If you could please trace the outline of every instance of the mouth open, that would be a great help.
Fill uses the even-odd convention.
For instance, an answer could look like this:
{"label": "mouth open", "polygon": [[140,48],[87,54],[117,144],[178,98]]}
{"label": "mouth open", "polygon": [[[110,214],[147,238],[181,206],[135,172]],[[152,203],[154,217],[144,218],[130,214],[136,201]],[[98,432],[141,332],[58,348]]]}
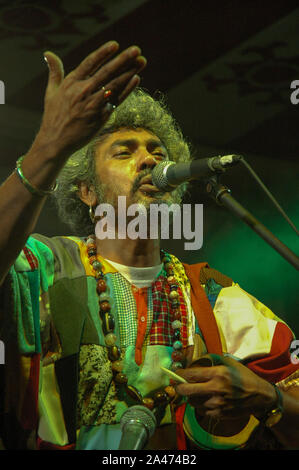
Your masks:
{"label": "mouth open", "polygon": [[142,184],[141,186],[140,184],[139,190],[143,192],[159,192],[158,188],[155,188],[157,187],[151,184]]}
{"label": "mouth open", "polygon": [[146,177],[142,179],[138,189],[143,192],[159,192],[159,189],[152,183],[152,179],[151,175],[147,175]]}

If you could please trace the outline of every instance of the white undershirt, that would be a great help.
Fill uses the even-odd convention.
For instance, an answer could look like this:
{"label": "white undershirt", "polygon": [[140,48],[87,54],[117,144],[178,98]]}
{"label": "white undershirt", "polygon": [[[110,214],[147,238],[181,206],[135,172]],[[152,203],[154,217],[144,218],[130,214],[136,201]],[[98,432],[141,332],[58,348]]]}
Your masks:
{"label": "white undershirt", "polygon": [[[113,262],[113,261],[106,259],[111,265],[117,269],[120,274],[130,282],[130,283],[138,288],[146,287],[150,287],[153,281],[154,281],[161,270],[164,263],[155,266],[147,267],[134,267],[128,266]],[[188,337],[188,346],[194,344],[194,337],[193,337],[195,329],[193,308],[192,310],[190,295],[190,291],[188,288],[185,292],[185,298],[189,314],[188,315],[188,329],[190,333]],[[148,328],[150,328],[152,318],[149,314],[148,319]]]}
{"label": "white undershirt", "polygon": [[114,262],[108,259],[106,260],[121,273],[120,274],[127,279],[130,283],[139,288],[146,287],[150,287],[153,281],[154,281],[161,270],[164,263],[155,266],[145,267],[136,267],[128,266]]}

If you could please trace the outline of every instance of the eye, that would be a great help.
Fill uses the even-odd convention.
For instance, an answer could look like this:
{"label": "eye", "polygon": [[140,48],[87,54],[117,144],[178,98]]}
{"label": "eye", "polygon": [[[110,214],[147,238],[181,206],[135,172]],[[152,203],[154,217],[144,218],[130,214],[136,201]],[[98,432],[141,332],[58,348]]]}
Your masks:
{"label": "eye", "polygon": [[153,153],[154,156],[158,156],[164,159],[167,158],[165,154],[162,152],[157,152]]}
{"label": "eye", "polygon": [[122,151],[118,153],[117,152],[114,156],[117,158],[125,158],[130,156],[131,154],[128,150],[126,151]]}

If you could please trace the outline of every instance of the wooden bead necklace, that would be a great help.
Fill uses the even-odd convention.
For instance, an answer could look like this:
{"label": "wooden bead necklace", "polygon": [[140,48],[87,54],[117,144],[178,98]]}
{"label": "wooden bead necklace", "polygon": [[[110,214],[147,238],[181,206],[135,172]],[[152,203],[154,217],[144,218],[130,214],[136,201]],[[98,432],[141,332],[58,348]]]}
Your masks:
{"label": "wooden bead necklace", "polygon": [[[127,384],[128,380],[126,375],[123,372],[123,364],[121,358],[121,350],[116,344],[117,339],[114,332],[115,324],[115,320],[111,310],[109,291],[102,269],[102,264],[97,258],[97,252],[96,239],[94,235],[90,235],[86,240],[87,252],[90,263],[93,269],[97,284],[96,288],[99,300],[99,311],[105,343],[107,347],[108,357],[111,362],[112,366],[113,379],[117,389],[118,398],[125,401],[130,406],[137,403],[143,405],[152,410],[157,410],[161,412],[161,406],[164,410],[167,404],[176,404],[179,398],[172,384],[172,379],[169,385],[160,390],[155,392],[153,396],[143,398],[140,392],[133,386]],[[171,355],[172,363],[171,369],[174,371],[179,368],[184,368],[184,362],[183,345],[181,339],[181,329],[182,325],[179,300],[178,285],[174,275],[173,267],[170,256],[162,250],[162,260],[167,276],[167,282],[170,288],[169,297],[172,320],[171,324],[173,331],[173,351]]]}

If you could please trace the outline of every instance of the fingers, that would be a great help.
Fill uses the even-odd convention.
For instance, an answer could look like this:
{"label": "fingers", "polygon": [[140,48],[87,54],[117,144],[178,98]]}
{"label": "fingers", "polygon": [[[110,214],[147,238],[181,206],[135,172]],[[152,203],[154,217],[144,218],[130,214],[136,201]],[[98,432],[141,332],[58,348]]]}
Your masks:
{"label": "fingers", "polygon": [[119,95],[118,98],[118,104],[122,103],[133,90],[135,88],[139,86],[140,82],[140,78],[138,75],[134,75],[129,82],[128,82],[126,86]]}
{"label": "fingers", "polygon": [[178,394],[183,395],[187,397],[198,396],[203,396],[211,394],[215,392],[213,384],[209,381],[208,382],[202,383],[192,383],[180,384],[176,385],[176,390]]}
{"label": "fingers", "polygon": [[[103,109],[104,117],[108,118],[111,113],[114,109],[114,107],[124,101],[129,94],[138,86],[140,82],[140,78],[138,75],[134,75],[126,86],[124,90],[118,95],[117,100],[113,99],[113,95],[109,101],[107,101]],[[94,97],[87,107],[87,109],[94,109],[99,107],[105,100],[104,94],[106,89],[103,89],[93,96]],[[113,104],[115,101],[116,105]],[[111,89],[107,87],[109,90]]]}
{"label": "fingers", "polygon": [[[122,93],[125,92],[126,87],[129,85],[133,77],[137,77],[139,72],[145,67],[146,63],[146,59],[140,56],[134,65],[130,70],[126,71],[109,82],[105,84],[105,88],[111,90],[114,97],[114,101],[117,101],[117,97]],[[117,103],[118,105],[122,101],[121,96]],[[139,79],[140,81],[140,76]]]}
{"label": "fingers", "polygon": [[115,41],[110,41],[102,46],[98,49],[90,54],[80,63],[78,67],[69,74],[74,80],[84,80],[89,79],[91,90],[96,88],[110,80],[116,75],[121,73],[133,64],[135,59],[139,56],[141,52],[139,46],[132,46],[119,54],[114,59],[110,60],[117,51],[119,47],[118,43]]}
{"label": "fingers", "polygon": [[138,72],[144,68],[146,64],[146,59],[141,57],[136,66],[137,67],[132,70],[126,72],[121,75],[105,85],[104,90],[102,87],[97,93],[91,94],[89,104],[87,105],[87,109],[95,109],[105,102],[105,90],[111,91],[111,95],[109,98],[109,103],[105,108],[105,111],[112,112],[113,108],[110,104],[117,105],[121,104],[127,97],[140,83],[140,78],[136,71]]}
{"label": "fingers", "polygon": [[137,60],[134,68],[124,73],[110,82],[105,85],[105,88],[111,90],[112,94],[111,101],[117,105],[124,101],[124,100],[140,82],[140,78],[138,74],[146,65],[146,59],[140,56],[138,60]]}
{"label": "fingers", "polygon": [[[137,73],[145,66],[146,62],[144,60],[144,64],[124,73],[118,77],[111,81],[105,84],[105,89],[110,90],[112,95],[109,100],[117,105],[121,103],[131,92],[135,87],[139,85],[140,81],[140,77]],[[93,94],[94,105],[97,106],[101,99],[101,90]]]}
{"label": "fingers", "polygon": [[[84,80],[84,87],[81,88],[82,95],[87,100],[86,109],[93,111],[105,105],[104,113],[113,111],[113,108],[110,104],[117,105],[124,101],[125,99],[140,82],[140,78],[138,74],[146,65],[146,59],[140,55],[141,51],[139,47],[133,46],[125,50],[112,60],[108,60],[115,51],[118,44],[112,41],[91,54],[69,75],[74,79],[79,81]],[[105,91],[110,90],[112,94],[109,98],[109,104],[106,105],[107,100],[105,95]],[[90,74],[95,71],[91,77]]]}
{"label": "fingers", "polygon": [[193,396],[188,398],[188,403],[196,409],[196,413],[200,416],[208,416],[216,418],[226,419],[230,419],[239,418],[244,416],[248,416],[251,412],[246,408],[240,407],[238,403],[229,399],[224,395],[214,393],[216,394],[198,397]]}
{"label": "fingers", "polygon": [[213,367],[193,367],[185,369],[178,369],[176,372],[177,374],[186,379],[186,381],[191,383],[194,382],[205,382],[211,379],[216,375],[220,373],[222,368],[223,370],[223,366],[215,366]]}
{"label": "fingers", "polygon": [[185,369],[176,370],[176,373],[186,379],[188,383],[184,384],[177,384],[176,389],[177,393],[186,397],[190,405],[195,407],[198,413],[202,416],[207,416],[224,419],[233,419],[248,416],[261,408],[261,404],[265,403],[262,398],[266,393],[265,386],[261,387],[260,379],[243,365],[238,363],[228,363],[224,365],[208,367],[200,367],[196,366]]}
{"label": "fingers", "polygon": [[214,395],[206,401],[205,402],[204,404],[205,408],[213,410],[214,409],[222,408],[226,405],[227,405],[225,398],[224,399],[223,395]]}
{"label": "fingers", "polygon": [[64,69],[63,64],[61,60],[57,55],[50,51],[46,51],[45,53],[44,51],[44,57],[47,64],[49,68],[48,89],[54,88],[58,87],[63,80],[64,78]]}
{"label": "fingers", "polygon": [[94,74],[89,80],[89,91],[91,92],[96,91],[99,87],[104,85],[106,88],[108,83],[118,78],[125,73],[129,73],[132,72],[136,73],[144,68],[146,64],[146,59],[139,55],[141,52],[139,48],[134,46],[126,50],[113,59],[109,61]]}
{"label": "fingers", "polygon": [[90,75],[91,75],[112,56],[118,51],[119,45],[116,41],[110,41],[105,44],[87,56],[79,65],[71,73],[74,79],[81,80],[86,79]]}
{"label": "fingers", "polygon": [[219,394],[226,394],[231,393],[231,385],[230,376],[225,366],[215,366],[211,367],[197,367],[177,370],[176,373],[186,379],[188,383],[184,384],[180,384],[176,386],[176,389],[179,394],[189,397]]}

